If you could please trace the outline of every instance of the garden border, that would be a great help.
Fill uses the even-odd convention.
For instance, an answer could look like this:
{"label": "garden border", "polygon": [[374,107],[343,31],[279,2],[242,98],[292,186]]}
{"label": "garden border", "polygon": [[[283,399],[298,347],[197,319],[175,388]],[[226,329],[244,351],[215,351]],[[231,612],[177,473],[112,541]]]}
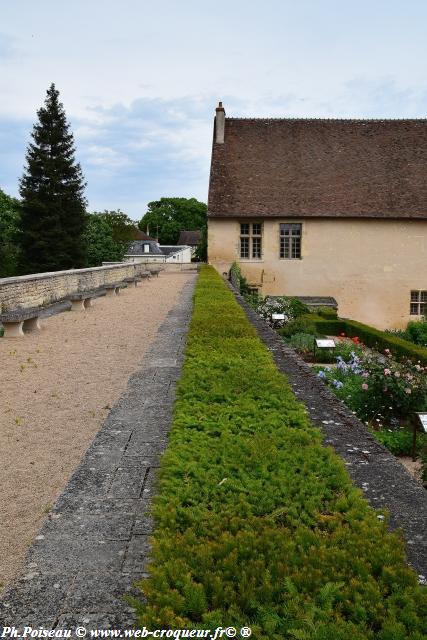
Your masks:
{"label": "garden border", "polygon": [[409,565],[413,567],[419,575],[427,576],[427,532],[425,526],[427,519],[427,507],[426,492],[423,487],[416,482],[405,468],[385,447],[376,441],[363,424],[317,377],[311,369],[293,349],[286,345],[282,339],[247,303],[239,292],[227,281],[229,287],[263,342],[271,353],[277,367],[287,377],[296,397],[306,406],[310,420],[324,433],[324,445],[330,445],[343,458],[351,479],[364,493],[371,506],[377,509],[387,509],[390,513],[390,529],[402,528],[404,537]]}

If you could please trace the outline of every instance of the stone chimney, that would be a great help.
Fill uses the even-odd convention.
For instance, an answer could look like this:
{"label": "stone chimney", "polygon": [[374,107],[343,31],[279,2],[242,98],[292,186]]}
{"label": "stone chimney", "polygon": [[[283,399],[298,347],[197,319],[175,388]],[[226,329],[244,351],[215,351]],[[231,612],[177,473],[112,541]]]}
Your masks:
{"label": "stone chimney", "polygon": [[215,128],[215,143],[220,144],[224,144],[225,126],[225,110],[223,107],[222,102],[219,102],[217,109],[216,107]]}

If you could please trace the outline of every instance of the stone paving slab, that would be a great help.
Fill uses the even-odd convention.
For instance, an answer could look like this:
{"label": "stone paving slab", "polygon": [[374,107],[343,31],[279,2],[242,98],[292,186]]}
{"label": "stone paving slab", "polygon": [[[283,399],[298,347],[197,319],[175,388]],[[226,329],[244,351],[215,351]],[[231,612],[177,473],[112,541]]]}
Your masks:
{"label": "stone paving slab", "polygon": [[185,342],[192,310],[192,297],[196,276],[184,287],[180,300],[164,320],[154,341],[144,355],[140,369],[130,377],[127,389],[111,411],[29,550],[22,574],[6,590],[0,601],[0,626],[33,627],[43,626],[47,629],[72,629],[80,625],[89,629],[135,628],[134,612],[124,595],[144,595],[135,591],[134,582],[146,574],[149,551],[149,537],[154,526],[149,512],[151,500],[156,490],[156,477],[160,459],[168,443],[168,432],[171,426],[176,383],[180,376],[184,356]]}
{"label": "stone paving slab", "polygon": [[427,577],[427,493],[423,487],[415,481],[406,469],[385,447],[375,440],[366,427],[326,386],[292,348],[288,347],[277,333],[267,325],[230,285],[231,289],[257,331],[258,335],[270,351],[279,370],[285,374],[298,399],[305,404],[312,423],[324,433],[324,444],[332,446],[343,459],[354,483],[363,491],[365,496],[375,509],[388,509],[390,515],[390,525],[392,529],[401,528],[405,539],[408,563],[419,575]]}

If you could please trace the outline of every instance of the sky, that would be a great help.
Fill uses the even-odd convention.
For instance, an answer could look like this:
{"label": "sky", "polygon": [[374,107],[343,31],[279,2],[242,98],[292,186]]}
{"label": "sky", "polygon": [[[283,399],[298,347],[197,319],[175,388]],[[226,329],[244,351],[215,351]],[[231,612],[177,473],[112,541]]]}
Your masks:
{"label": "sky", "polygon": [[0,0],[0,189],[17,197],[31,131],[50,84],[55,82],[75,139],[76,157],[85,174],[88,211],[120,209],[138,221],[146,211],[147,203],[162,197],[192,197],[207,202],[214,110],[221,99],[228,117],[419,118],[427,117],[427,40],[425,33],[427,2],[411,0],[262,0],[75,0],[69,2],[54,0]]}

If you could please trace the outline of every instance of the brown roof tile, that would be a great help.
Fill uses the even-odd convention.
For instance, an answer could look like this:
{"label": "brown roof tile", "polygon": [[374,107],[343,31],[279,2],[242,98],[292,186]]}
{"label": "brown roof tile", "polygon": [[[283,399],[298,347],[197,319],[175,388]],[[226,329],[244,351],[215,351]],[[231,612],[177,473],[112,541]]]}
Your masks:
{"label": "brown roof tile", "polygon": [[251,216],[322,217],[427,218],[427,120],[351,120],[297,119],[247,119],[225,118],[225,140],[223,144],[213,144],[208,209],[209,217]]}
{"label": "brown roof tile", "polygon": [[197,246],[200,242],[201,238],[201,230],[182,230],[179,237],[178,244],[179,245]]}
{"label": "brown roof tile", "polygon": [[134,239],[137,240],[156,241],[158,241],[155,239],[148,235],[144,232],[140,230],[136,230]]}

